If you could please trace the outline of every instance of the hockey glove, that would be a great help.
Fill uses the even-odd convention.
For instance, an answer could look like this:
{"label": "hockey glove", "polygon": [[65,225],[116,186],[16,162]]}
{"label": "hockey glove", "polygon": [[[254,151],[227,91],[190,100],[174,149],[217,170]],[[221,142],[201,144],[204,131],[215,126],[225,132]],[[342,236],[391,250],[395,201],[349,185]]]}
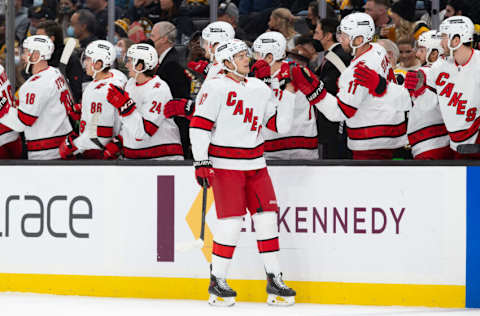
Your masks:
{"label": "hockey glove", "polygon": [[105,145],[103,153],[103,159],[106,160],[114,160],[118,159],[121,154],[122,146],[123,148],[121,141],[116,139],[113,139],[112,141]]}
{"label": "hockey glove", "polygon": [[264,60],[257,60],[253,65],[251,69],[251,71],[255,77],[263,81],[268,85],[270,85],[271,81],[271,69],[269,64]]}
{"label": "hockey glove", "polygon": [[201,75],[204,80],[207,76],[208,72],[211,67],[211,65],[208,61],[202,60],[200,60],[197,62],[192,61],[187,64],[187,68],[195,72],[196,73]]}
{"label": "hockey glove", "polygon": [[174,116],[186,117],[189,121],[192,117],[195,109],[195,104],[192,100],[175,98],[169,101],[165,105],[164,110],[164,114],[166,118],[170,118]]}
{"label": "hockey glove", "polygon": [[109,87],[107,97],[108,102],[112,104],[119,112],[121,116],[125,117],[133,113],[136,107],[135,102],[131,99],[126,91],[117,86],[110,84]]}
{"label": "hockey glove", "polygon": [[285,90],[288,84],[292,81],[291,76],[291,70],[295,65],[295,64],[291,62],[289,63],[282,63],[282,65],[278,74],[277,77],[279,81],[279,86],[280,90]]}
{"label": "hockey glove", "polygon": [[379,75],[379,74],[362,63],[359,63],[354,70],[354,74],[355,82],[369,90],[369,94],[376,97],[381,97],[386,93],[387,89],[387,83],[386,79]]}
{"label": "hockey glove", "polygon": [[410,90],[411,95],[417,97],[423,94],[427,88],[426,83],[426,78],[425,73],[421,70],[417,70],[419,71],[408,71],[406,75],[404,84],[407,89]]}
{"label": "hockey glove", "polygon": [[202,161],[195,161],[194,160],[193,165],[195,168],[195,176],[198,184],[202,187],[210,187],[212,178],[214,175],[214,171],[212,165],[212,163],[208,160],[204,160]]}
{"label": "hockey glove", "polygon": [[7,97],[0,97],[0,118],[1,118],[6,114],[8,113],[9,109],[9,103]]}
{"label": "hockey glove", "polygon": [[71,105],[69,104],[65,106],[68,115],[72,120],[76,121],[80,120],[81,116],[82,105],[78,103]]}
{"label": "hockey glove", "polygon": [[292,75],[292,81],[296,89],[300,90],[306,96],[311,106],[312,105],[316,104],[323,100],[327,93],[322,82],[306,67],[295,66],[291,71]]}
{"label": "hockey glove", "polygon": [[74,157],[74,152],[79,149],[73,143],[74,139],[78,137],[78,133],[72,132],[65,138],[65,141],[61,143],[59,147],[59,151],[61,158],[65,160],[68,159],[73,159]]}

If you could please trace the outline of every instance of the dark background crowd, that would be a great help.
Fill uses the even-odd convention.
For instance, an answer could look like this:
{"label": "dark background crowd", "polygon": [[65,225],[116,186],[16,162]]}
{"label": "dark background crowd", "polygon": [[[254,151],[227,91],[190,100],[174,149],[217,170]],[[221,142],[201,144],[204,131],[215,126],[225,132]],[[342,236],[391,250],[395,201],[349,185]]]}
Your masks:
{"label": "dark background crowd", "polygon": [[[421,66],[415,55],[415,42],[420,34],[432,28],[431,1],[397,0],[327,0],[327,18],[319,18],[318,2],[306,0],[221,0],[217,9],[218,20],[230,23],[236,31],[236,38],[252,43],[258,35],[268,30],[280,31],[287,40],[287,56],[298,63],[309,66],[324,82],[329,92],[335,94],[337,90],[336,81],[341,72],[323,59],[325,53],[336,41],[335,32],[341,18],[351,12],[364,11],[373,18],[376,28],[375,40],[385,47],[399,80],[409,70],[414,70]],[[199,43],[202,29],[209,23],[210,8],[207,0],[115,0],[115,33],[114,40],[117,56],[115,68],[125,72],[124,57],[129,46],[151,38],[160,58],[157,74],[168,83],[174,98],[194,98],[201,83],[186,67],[188,62],[204,59],[204,53]],[[45,34],[51,37],[55,45],[55,51],[49,64],[57,67],[67,38],[77,39],[77,47],[67,66],[67,75],[75,101],[80,102],[85,84],[91,80],[82,69],[80,58],[83,49],[92,41],[106,38],[108,21],[107,0],[15,0],[15,30],[16,44],[15,59],[17,70],[15,86],[16,91],[27,78],[20,58],[22,41],[29,35]],[[322,114],[316,112],[321,159],[343,159],[351,157],[345,145],[346,138],[342,123],[330,123]],[[440,20],[455,15],[468,15],[475,24],[480,22],[480,7],[475,0],[441,0]],[[0,63],[4,64],[6,55],[4,6],[0,0]],[[176,122],[180,127],[186,159],[191,159],[188,138],[188,120],[177,117]],[[336,52],[347,66],[351,57],[342,52]],[[409,158],[408,147],[399,152],[398,157]]]}

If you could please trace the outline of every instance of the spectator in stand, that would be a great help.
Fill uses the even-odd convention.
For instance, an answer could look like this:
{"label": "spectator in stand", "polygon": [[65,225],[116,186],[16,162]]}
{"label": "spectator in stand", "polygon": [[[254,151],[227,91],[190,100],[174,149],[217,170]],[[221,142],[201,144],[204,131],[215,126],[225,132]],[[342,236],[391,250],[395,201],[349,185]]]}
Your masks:
{"label": "spectator in stand", "polygon": [[[37,35],[45,35],[49,37],[54,44],[54,51],[51,58],[48,62],[49,66],[58,67],[64,47],[64,41],[62,29],[55,21],[45,21],[40,24],[37,29]],[[67,65],[66,66],[66,78],[68,82],[75,101],[75,103],[80,103],[82,96],[82,80],[84,72],[80,60],[80,55],[79,57],[75,50],[70,57]]]}
{"label": "spectator in stand", "polygon": [[128,38],[124,37],[121,37],[116,44],[115,48],[116,52],[116,57],[115,61],[114,68],[117,69],[126,75],[128,75],[128,70],[125,64],[125,57],[129,47],[136,43],[133,42],[133,41]]}
{"label": "spectator in stand", "polygon": [[323,58],[323,54],[318,53],[315,46],[313,37],[310,35],[302,35],[297,37],[295,41],[295,48],[298,53],[299,54],[305,57],[309,60],[309,65],[308,63],[309,68],[315,71],[317,70],[321,63]]}
{"label": "spectator in stand", "polygon": [[177,30],[177,37],[176,39],[177,43],[187,44],[189,38],[194,31],[193,24],[192,20],[187,14],[184,9],[180,9],[180,0],[160,0],[160,6],[162,10],[160,17],[161,21],[168,21],[175,25]]}
{"label": "spectator in stand", "polygon": [[[308,9],[306,18],[306,22],[308,26],[312,31],[312,35],[314,33],[319,20],[320,20],[319,13],[318,2],[316,1],[311,1],[308,6]],[[331,18],[337,18],[334,8],[330,3],[327,3],[326,12],[326,17]]]}
{"label": "spectator in stand", "polygon": [[387,52],[387,57],[392,68],[394,70],[399,66],[397,65],[400,54],[398,47],[394,42],[388,39],[379,39],[377,43],[383,46]]}
{"label": "spectator in stand", "polygon": [[62,28],[63,33],[64,37],[71,37],[71,35],[67,34],[67,30],[72,14],[77,11],[76,0],[60,0],[59,3],[57,14],[57,18],[56,20],[58,23]]}
{"label": "spectator in stand", "polygon": [[239,20],[239,11],[236,5],[233,2],[227,1],[220,4],[217,13],[217,17],[218,15],[217,21],[223,21],[231,24],[235,31],[235,38],[237,38],[244,41],[247,40],[247,36],[244,30],[238,26]]}
{"label": "spectator in stand", "polygon": [[[375,41],[380,38],[389,38],[393,40],[395,39],[394,32],[394,27],[392,19],[388,14],[388,10],[390,7],[390,0],[367,0],[365,6],[365,13],[369,14],[372,18],[375,24],[375,32],[374,39]],[[381,29],[384,28],[390,31],[391,28],[392,32],[385,32],[383,37],[381,34]]]}
{"label": "spectator in stand", "polygon": [[459,16],[464,15],[468,12],[467,9],[465,2],[462,0],[449,0],[446,6],[444,18],[448,18],[452,16]]}
{"label": "spectator in stand", "polygon": [[[174,46],[175,41],[177,37],[177,29],[172,23],[165,21],[155,24],[152,30],[150,39],[151,39],[159,57],[159,65],[157,71],[157,75],[159,75],[162,80],[166,81],[171,90],[173,98],[189,98],[190,94],[190,81],[187,77],[182,66],[180,65],[178,53]],[[185,159],[191,159],[192,157],[191,153],[188,128],[189,126],[189,121],[181,116],[174,119],[179,128],[180,132],[183,150]]]}
{"label": "spectator in stand", "polygon": [[273,11],[270,16],[270,21],[269,19],[268,26],[270,31],[275,31],[279,32],[283,34],[287,41],[287,51],[295,49],[295,38],[301,35],[294,30],[294,24],[297,17],[293,16],[289,9],[283,8],[278,8]]}
{"label": "spectator in stand", "polygon": [[20,42],[22,42],[27,35],[27,31],[30,23],[28,16],[28,9],[22,6],[22,0],[15,0],[15,35],[16,39]]}
{"label": "spectator in stand", "polygon": [[209,5],[208,0],[187,0],[183,2],[181,6],[190,17],[205,17],[205,18],[209,17]]}
{"label": "spectator in stand", "polygon": [[85,9],[81,9],[74,13],[71,18],[71,24],[67,32],[69,35],[73,33],[73,37],[78,38],[81,49],[85,49],[89,43],[98,39],[95,34],[95,31],[97,27],[97,21],[93,13]]}
{"label": "spectator in stand", "polygon": [[249,41],[253,42],[259,35],[263,33],[267,30],[267,26],[271,13],[274,9],[281,6],[282,2],[281,0],[239,0],[240,23],[238,24],[242,27],[246,33]]}
{"label": "spectator in stand", "polygon": [[[94,14],[97,22],[97,25],[94,34],[100,39],[105,39],[107,34],[108,16],[108,4],[107,0],[86,0],[85,4],[87,8],[91,10]],[[115,19],[122,17],[122,10],[115,5]]]}
{"label": "spectator in stand", "polygon": [[137,21],[142,18],[146,18],[154,24],[161,21],[160,15],[162,10],[159,4],[159,0],[135,0],[130,3],[126,16],[131,22]]}
{"label": "spectator in stand", "polygon": [[[395,39],[393,41],[397,42],[401,39],[406,38],[413,38],[417,41],[421,34],[429,30],[425,22],[421,20],[415,22],[415,0],[400,0],[392,5],[390,14],[392,19],[395,26]],[[382,27],[381,36],[388,36],[390,30]]]}
{"label": "spectator in stand", "polygon": [[[338,90],[337,81],[341,73],[350,63],[352,57],[344,51],[342,47],[337,41],[336,34],[339,23],[337,19],[327,18],[319,21],[315,30],[314,39],[319,40],[325,51],[324,57],[320,66],[315,72],[319,79],[322,80],[328,93],[335,95]],[[321,113],[315,108],[317,115],[317,126],[319,138],[319,143],[322,147],[322,151],[323,159],[351,159],[352,155],[346,145],[347,138],[344,126],[344,122],[331,122]]]}
{"label": "spectator in stand", "polygon": [[42,23],[48,20],[53,20],[53,16],[48,16],[47,10],[42,6],[38,6],[34,7],[30,7],[28,10],[28,16],[31,22],[27,33],[28,36],[36,34],[38,26]]}
{"label": "spectator in stand", "polygon": [[397,42],[400,54],[399,57],[399,63],[397,67],[394,72],[396,76],[398,84],[403,84],[405,77],[407,72],[416,70],[421,67],[421,62],[417,59],[416,55],[415,42],[412,38],[401,39],[398,43]]}

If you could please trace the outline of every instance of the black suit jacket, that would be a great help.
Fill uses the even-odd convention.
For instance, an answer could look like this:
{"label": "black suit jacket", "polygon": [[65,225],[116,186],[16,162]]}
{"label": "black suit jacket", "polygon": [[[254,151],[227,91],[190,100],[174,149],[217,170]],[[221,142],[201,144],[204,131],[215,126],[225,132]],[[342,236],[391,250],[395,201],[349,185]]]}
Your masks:
{"label": "black suit jacket", "polygon": [[[189,98],[190,94],[190,81],[184,73],[184,68],[180,65],[178,53],[173,46],[165,56],[157,70],[157,75],[169,85],[173,98]],[[191,149],[189,135],[189,121],[184,118],[178,117],[173,119],[179,128],[182,145],[185,159],[192,159]]]}
{"label": "black suit jacket", "polygon": [[[339,123],[330,121],[321,113],[315,108],[317,115],[317,125],[319,137],[319,143],[324,144],[323,158],[332,159],[350,159],[350,152],[346,149],[346,133],[344,130],[343,134],[339,134]],[[338,91],[337,81],[341,74],[339,70],[328,60],[324,59],[320,66],[315,72],[319,79],[323,81],[326,91],[335,96]],[[344,63],[347,68],[351,61],[352,57],[343,50],[340,44],[337,44],[332,50]],[[325,55],[329,54],[328,50]]]}

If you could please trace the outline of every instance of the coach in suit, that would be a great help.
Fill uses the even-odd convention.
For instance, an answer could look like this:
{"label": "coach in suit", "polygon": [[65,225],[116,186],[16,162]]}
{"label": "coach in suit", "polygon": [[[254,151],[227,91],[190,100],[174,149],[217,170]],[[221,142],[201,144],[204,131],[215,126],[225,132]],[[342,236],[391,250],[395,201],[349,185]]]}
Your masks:
{"label": "coach in suit", "polygon": [[[152,29],[151,35],[150,37],[159,56],[159,64],[157,72],[161,79],[167,82],[172,94],[173,98],[189,98],[190,94],[190,81],[184,73],[184,69],[179,62],[180,59],[174,46],[177,35],[176,27],[170,22],[163,21],[156,23]],[[184,118],[179,117],[174,119],[179,128],[185,159],[191,159],[192,157],[190,146],[190,142],[188,133],[189,121]]]}
{"label": "coach in suit", "polygon": [[[324,83],[326,89],[331,95],[336,95],[338,90],[337,81],[342,72],[350,63],[352,57],[346,53],[336,39],[336,31],[339,23],[336,19],[324,18],[317,24],[314,35],[314,39],[319,40],[324,49],[324,57],[318,68],[314,70],[317,75]],[[321,113],[317,110],[317,124],[319,136],[319,144],[322,144],[323,159],[351,159],[351,154],[346,145],[346,130],[344,127],[344,122],[331,122]]]}

